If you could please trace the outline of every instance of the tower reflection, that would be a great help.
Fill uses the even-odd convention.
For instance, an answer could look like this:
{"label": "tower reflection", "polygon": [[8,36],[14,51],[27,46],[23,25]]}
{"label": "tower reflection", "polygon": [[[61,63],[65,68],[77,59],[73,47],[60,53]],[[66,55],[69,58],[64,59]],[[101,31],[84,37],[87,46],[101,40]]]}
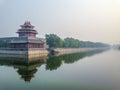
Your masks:
{"label": "tower reflection", "polygon": [[[37,71],[37,67],[39,67],[43,64],[45,64],[48,57],[43,57],[38,59],[37,57],[38,60],[35,59],[35,62],[17,62],[17,60],[15,60],[19,58],[12,58],[11,60],[10,60],[6,58],[2,59],[4,58],[0,58],[0,66],[6,66],[13,67],[16,71],[17,69],[17,73],[21,76],[19,77],[26,82],[30,82],[33,77],[34,79],[35,74]],[[34,61],[33,59],[32,61]]]}

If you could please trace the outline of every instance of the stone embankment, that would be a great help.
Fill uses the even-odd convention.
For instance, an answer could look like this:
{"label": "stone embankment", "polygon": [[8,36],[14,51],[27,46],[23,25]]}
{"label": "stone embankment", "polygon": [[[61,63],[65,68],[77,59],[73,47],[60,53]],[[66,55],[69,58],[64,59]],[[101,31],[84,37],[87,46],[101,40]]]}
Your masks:
{"label": "stone embankment", "polygon": [[51,53],[60,55],[65,54],[75,53],[82,52],[86,52],[96,50],[107,49],[105,48],[57,48],[52,50],[54,51]]}
{"label": "stone embankment", "polygon": [[97,50],[107,49],[105,48],[57,48],[55,49],[48,49],[50,50],[42,49],[35,49],[21,50],[13,50],[5,49],[7,50],[3,49],[0,49],[0,59],[5,60],[5,59],[11,61],[15,61],[20,62],[18,61],[22,62],[20,61],[25,62],[31,62],[40,61],[44,59],[45,60],[47,58],[48,54],[57,55],[69,54],[73,53],[86,52]]}
{"label": "stone embankment", "polygon": [[50,50],[42,49],[35,49],[21,50],[11,50],[5,49],[7,50],[1,49],[0,50],[0,54],[5,54],[8,55],[6,54],[13,55],[26,55],[31,56],[29,55],[38,56],[47,56],[49,54],[67,54],[71,53],[84,52],[96,50],[107,49],[105,48],[57,48],[53,49],[48,49]]}

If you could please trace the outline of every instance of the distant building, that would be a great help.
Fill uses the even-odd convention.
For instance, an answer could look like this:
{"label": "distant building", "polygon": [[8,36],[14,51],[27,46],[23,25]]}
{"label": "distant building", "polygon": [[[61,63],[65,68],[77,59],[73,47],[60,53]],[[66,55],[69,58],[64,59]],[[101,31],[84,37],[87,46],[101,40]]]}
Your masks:
{"label": "distant building", "polygon": [[5,47],[4,45],[4,41],[5,42],[9,44],[6,44],[6,47],[10,48],[15,49],[20,49],[18,48],[22,49],[37,48],[43,48],[41,49],[47,48],[46,41],[45,39],[41,38],[37,38],[36,35],[37,34],[39,33],[35,30],[34,31],[34,26],[32,26],[30,22],[26,22],[22,25],[20,25],[21,27],[17,32],[19,37],[12,37],[0,38],[0,42],[1,40],[3,42],[3,46],[1,44],[0,48],[1,46],[4,47]]}

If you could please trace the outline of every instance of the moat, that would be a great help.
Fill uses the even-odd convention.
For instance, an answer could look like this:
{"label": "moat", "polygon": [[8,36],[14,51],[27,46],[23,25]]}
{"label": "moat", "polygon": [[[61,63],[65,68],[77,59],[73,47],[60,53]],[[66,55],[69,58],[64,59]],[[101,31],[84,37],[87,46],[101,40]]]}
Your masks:
{"label": "moat", "polygon": [[120,90],[120,85],[119,87],[120,81],[120,69],[119,71],[120,65],[120,59],[119,61],[120,55],[120,51],[118,50],[97,50],[95,51],[94,51],[79,53],[70,54],[58,56],[53,56],[41,58],[40,62],[33,63],[29,64],[22,64],[11,62],[9,62],[4,60],[0,60],[0,90],[47,90]]}

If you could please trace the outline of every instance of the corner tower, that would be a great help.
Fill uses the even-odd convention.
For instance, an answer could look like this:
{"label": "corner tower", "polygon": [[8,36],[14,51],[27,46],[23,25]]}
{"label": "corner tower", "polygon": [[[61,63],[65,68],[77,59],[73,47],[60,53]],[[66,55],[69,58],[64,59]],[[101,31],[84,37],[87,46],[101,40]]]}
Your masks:
{"label": "corner tower", "polygon": [[18,29],[17,34],[18,32],[19,37],[29,37],[36,38],[36,34],[38,34],[36,30],[34,30],[34,26],[32,26],[30,22],[27,21],[22,25],[19,26],[22,28]]}

